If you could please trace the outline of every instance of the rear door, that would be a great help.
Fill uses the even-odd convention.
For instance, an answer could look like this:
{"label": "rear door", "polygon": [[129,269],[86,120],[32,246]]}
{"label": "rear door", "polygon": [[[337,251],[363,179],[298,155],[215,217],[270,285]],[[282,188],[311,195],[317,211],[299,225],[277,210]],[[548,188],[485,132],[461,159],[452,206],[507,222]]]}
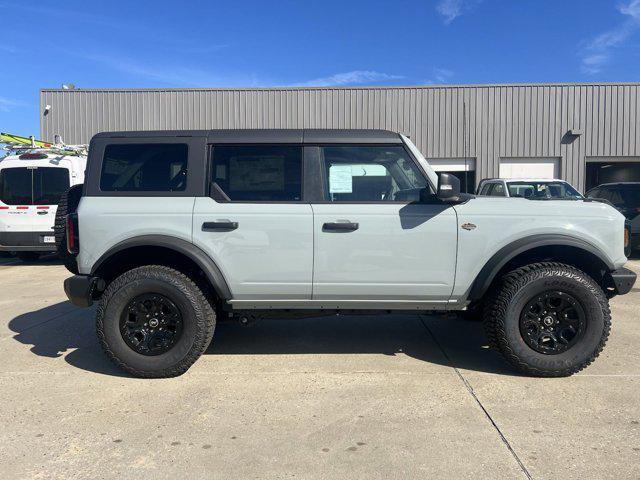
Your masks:
{"label": "rear door", "polygon": [[311,206],[303,201],[303,148],[301,144],[272,144],[238,145],[212,145],[210,172],[211,197],[196,198],[193,221],[193,242],[205,250],[221,269],[229,285],[235,302],[246,300],[309,300],[311,296],[313,257],[313,220]]}
{"label": "rear door", "polygon": [[424,175],[401,145],[327,145],[318,147],[325,202],[313,203],[314,217],[314,265],[313,300],[361,300],[387,302],[420,302],[433,303],[446,302],[451,295],[454,279],[457,237],[456,214],[452,207],[438,202],[420,203],[420,191],[428,186]]}
{"label": "rear door", "polygon": [[[56,210],[60,197],[70,186],[70,174],[68,169],[64,167],[42,167],[33,165],[22,167],[11,167],[0,170],[0,218],[3,222],[5,231],[12,232],[31,232],[35,231],[46,232],[52,229]],[[54,243],[53,235],[47,235],[41,238],[42,243]]]}

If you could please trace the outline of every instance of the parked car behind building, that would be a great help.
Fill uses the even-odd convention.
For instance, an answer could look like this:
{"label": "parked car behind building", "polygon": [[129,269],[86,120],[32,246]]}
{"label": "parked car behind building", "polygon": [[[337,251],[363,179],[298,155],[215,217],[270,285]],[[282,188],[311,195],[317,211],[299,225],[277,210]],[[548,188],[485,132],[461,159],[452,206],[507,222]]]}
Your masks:
{"label": "parked car behind building", "polygon": [[568,199],[572,200],[585,198],[572,186],[564,180],[554,179],[483,179],[480,183],[477,190],[477,195],[483,196],[506,197],[522,197],[532,199]]}
{"label": "parked car behind building", "polygon": [[600,185],[588,191],[585,195],[589,198],[599,199],[604,200],[611,204],[627,218],[627,231],[626,233],[628,241],[627,255],[635,249],[640,248],[640,182],[619,182],[617,183],[609,183]]}

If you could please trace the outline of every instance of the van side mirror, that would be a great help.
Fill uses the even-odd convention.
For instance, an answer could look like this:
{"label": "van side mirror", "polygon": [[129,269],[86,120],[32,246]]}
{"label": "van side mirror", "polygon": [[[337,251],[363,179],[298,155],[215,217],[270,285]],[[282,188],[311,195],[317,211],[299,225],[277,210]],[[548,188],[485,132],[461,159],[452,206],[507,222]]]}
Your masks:
{"label": "van side mirror", "polygon": [[457,201],[460,196],[460,180],[455,176],[451,174],[447,173],[439,173],[438,180],[437,194],[437,198],[444,201]]}

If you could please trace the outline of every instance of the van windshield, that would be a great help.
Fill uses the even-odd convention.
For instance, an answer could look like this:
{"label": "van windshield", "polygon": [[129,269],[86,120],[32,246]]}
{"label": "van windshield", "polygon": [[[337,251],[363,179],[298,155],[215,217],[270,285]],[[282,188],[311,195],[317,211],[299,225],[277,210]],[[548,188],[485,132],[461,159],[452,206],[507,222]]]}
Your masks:
{"label": "van windshield", "polygon": [[61,196],[70,186],[68,169],[64,168],[44,167],[35,168],[31,167],[17,167],[15,168],[7,168],[0,170],[0,201],[8,205],[57,205]]}

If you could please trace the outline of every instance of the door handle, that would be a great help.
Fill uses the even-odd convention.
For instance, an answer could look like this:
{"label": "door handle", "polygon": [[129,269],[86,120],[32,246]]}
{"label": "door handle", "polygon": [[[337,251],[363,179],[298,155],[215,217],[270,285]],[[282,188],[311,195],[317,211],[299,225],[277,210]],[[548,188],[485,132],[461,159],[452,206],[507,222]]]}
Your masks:
{"label": "door handle", "polygon": [[344,232],[356,231],[359,227],[359,223],[347,222],[331,222],[323,224],[323,231]]}
{"label": "door handle", "polygon": [[238,222],[233,222],[226,220],[222,221],[204,222],[202,225],[202,231],[206,232],[221,231],[231,231],[237,229],[239,225]]}

